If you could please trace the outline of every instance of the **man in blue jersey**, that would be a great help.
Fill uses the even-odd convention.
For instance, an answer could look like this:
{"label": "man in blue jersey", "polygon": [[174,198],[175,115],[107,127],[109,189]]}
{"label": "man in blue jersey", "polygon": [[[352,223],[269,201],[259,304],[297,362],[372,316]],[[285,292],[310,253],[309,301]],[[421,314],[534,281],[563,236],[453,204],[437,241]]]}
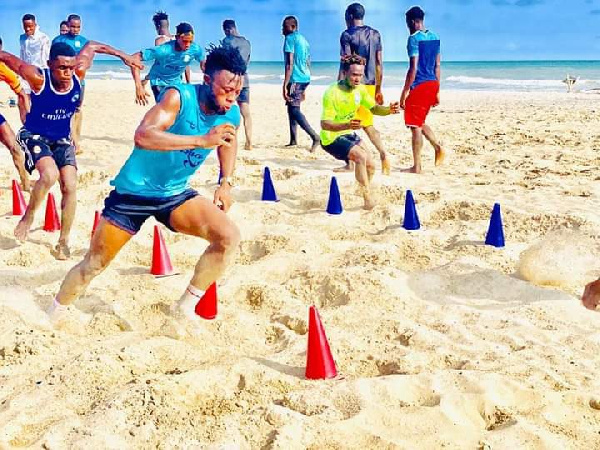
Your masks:
{"label": "man in blue jersey", "polygon": [[289,16],[284,19],[282,26],[282,32],[285,37],[284,46],[284,54],[285,72],[283,86],[283,97],[286,102],[289,123],[290,139],[288,146],[297,146],[297,124],[312,138],[311,152],[315,151],[319,144],[319,137],[301,111],[300,106],[305,97],[305,92],[311,80],[310,69],[310,49],[308,41],[298,31],[298,20],[293,16]]}
{"label": "man in blue jersey", "polygon": [[[63,43],[69,46],[74,50],[76,55],[80,52],[89,40],[80,34],[81,30],[81,17],[76,14],[70,14],[67,19],[67,22],[69,29],[68,33],[59,35],[54,38],[52,43]],[[80,97],[80,102],[74,115],[72,121],[72,138],[76,153],[81,155],[82,151],[80,142],[81,140],[82,116],[82,107],[84,96],[85,86],[85,82],[82,78],[82,91]]]}
{"label": "man in blue jersey", "polygon": [[33,188],[29,204],[25,213],[15,230],[15,236],[20,240],[26,239],[33,222],[35,214],[51,187],[59,180],[62,193],[62,226],[56,253],[57,259],[67,259],[69,255],[68,240],[76,209],[76,195],[77,169],[74,149],[71,143],[71,119],[79,104],[81,93],[80,79],[89,68],[96,53],[107,54],[120,57],[126,65],[140,64],[130,56],[107,45],[90,41],[77,56],[73,48],[62,42],[51,46],[47,70],[26,63],[10,53],[0,51],[0,60],[29,83],[31,90],[31,109],[27,115],[23,128],[19,131],[17,139],[25,153],[25,165],[30,174],[35,167],[40,173],[40,177]]}
{"label": "man in blue jersey", "polygon": [[[192,26],[188,23],[183,22],[176,26],[176,39],[155,47],[143,50],[135,55],[141,61],[155,61],[148,75],[155,100],[157,101],[162,90],[167,86],[178,85],[182,83],[182,75],[186,69],[194,60],[199,62],[202,70],[204,70],[205,58],[204,50],[194,42],[194,31]],[[136,87],[136,103],[146,105],[148,95],[141,82],[139,70],[132,69],[132,73]]]}
{"label": "man in blue jersey", "polygon": [[[194,307],[206,290],[223,272],[234,254],[240,239],[238,227],[225,215],[232,203],[230,191],[237,150],[236,130],[240,123],[240,113],[236,100],[242,88],[246,65],[238,50],[228,45],[210,48],[207,58],[203,85],[178,84],[165,89],[158,103],[148,111],[135,132],[135,145],[131,155],[112,182],[114,189],[105,200],[105,207],[85,259],[67,274],[55,299],[48,312],[53,323],[59,322],[68,311],[67,306],[79,297],[93,279],[103,271],[126,243],[139,231],[146,219],[153,216],[171,230],[209,240],[210,244],[198,261],[189,285],[181,298],[171,309],[175,313],[194,320]],[[189,180],[214,148],[217,149],[222,177],[212,201],[199,196],[189,185]]]}
{"label": "man in blue jersey", "polygon": [[405,112],[405,125],[411,129],[414,165],[405,171],[413,173],[421,173],[421,152],[423,145],[423,134],[435,149],[435,166],[441,165],[445,157],[445,153],[430,127],[424,123],[430,108],[439,105],[439,95],[441,71],[440,66],[440,41],[437,35],[424,26],[424,11],[416,5],[406,12],[406,22],[410,32],[407,45],[408,55],[410,60],[404,87],[400,99],[400,106]]}

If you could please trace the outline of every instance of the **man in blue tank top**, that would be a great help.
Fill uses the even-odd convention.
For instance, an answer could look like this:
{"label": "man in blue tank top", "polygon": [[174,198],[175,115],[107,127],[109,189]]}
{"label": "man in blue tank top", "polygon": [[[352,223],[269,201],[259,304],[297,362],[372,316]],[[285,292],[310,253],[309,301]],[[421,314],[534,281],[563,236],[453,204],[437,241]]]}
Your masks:
{"label": "man in blue tank top", "polygon": [[[232,204],[230,192],[237,149],[236,130],[240,123],[240,112],[236,100],[242,89],[246,65],[238,50],[228,45],[210,48],[206,62],[203,85],[180,84],[166,88],[157,104],[149,110],[135,132],[133,151],[111,184],[115,187],[106,199],[102,217],[93,236],[90,248],[84,259],[68,273],[48,313],[55,324],[68,312],[67,306],[79,297],[93,279],[103,271],[127,242],[139,231],[145,221],[152,216],[173,231],[203,238],[210,244],[197,263],[189,285],[179,302],[172,306],[173,312],[191,319],[196,318],[194,308],[209,286],[219,278],[234,254],[240,239],[238,228],[225,214]],[[189,185],[189,180],[214,148],[217,149],[222,177],[212,201],[199,196]]]}
{"label": "man in blue tank top", "polygon": [[126,65],[140,64],[134,58],[105,44],[89,41],[77,56],[72,48],[63,42],[51,45],[48,69],[43,69],[27,64],[15,56],[0,50],[0,60],[27,81],[31,87],[31,109],[27,115],[23,128],[19,131],[17,139],[25,154],[25,165],[30,174],[35,167],[41,174],[33,189],[27,210],[15,230],[15,238],[22,241],[26,239],[33,222],[35,213],[56,181],[60,180],[62,195],[61,232],[55,255],[58,259],[67,259],[69,255],[68,241],[76,207],[76,195],[77,169],[74,149],[71,138],[71,119],[79,104],[81,95],[81,79],[90,66],[96,53],[108,54],[121,58]]}

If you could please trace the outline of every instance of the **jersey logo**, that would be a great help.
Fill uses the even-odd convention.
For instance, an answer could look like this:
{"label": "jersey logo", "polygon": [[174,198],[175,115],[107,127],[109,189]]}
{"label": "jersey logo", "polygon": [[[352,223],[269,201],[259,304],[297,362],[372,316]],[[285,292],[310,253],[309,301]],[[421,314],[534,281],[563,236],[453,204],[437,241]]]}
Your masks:
{"label": "jersey logo", "polygon": [[81,47],[81,43],[79,41],[75,41],[74,45],[77,47]]}
{"label": "jersey logo", "polygon": [[192,58],[188,55],[184,55],[183,57],[183,61],[186,63],[190,61],[191,59]]}
{"label": "jersey logo", "polygon": [[76,103],[80,99],[80,95],[79,94],[75,94],[71,99],[72,103]]}
{"label": "jersey logo", "polygon": [[187,158],[183,163],[184,167],[189,167],[193,168],[197,167],[203,163],[207,156],[204,152],[200,153],[193,150],[183,150]]}
{"label": "jersey logo", "polygon": [[194,122],[190,120],[186,120],[187,123],[192,130],[195,130],[196,128],[196,126]]}

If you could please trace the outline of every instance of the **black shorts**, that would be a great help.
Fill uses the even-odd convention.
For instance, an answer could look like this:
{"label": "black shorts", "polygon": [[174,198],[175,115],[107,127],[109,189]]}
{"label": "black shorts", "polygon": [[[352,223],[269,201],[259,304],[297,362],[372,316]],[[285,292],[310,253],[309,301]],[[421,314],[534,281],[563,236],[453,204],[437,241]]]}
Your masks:
{"label": "black shorts", "polygon": [[56,140],[52,140],[42,136],[33,134],[23,127],[17,134],[16,139],[21,148],[25,154],[25,167],[30,174],[33,172],[36,163],[43,157],[52,157],[59,169],[69,165],[77,168],[75,153],[75,148],[72,144],[71,140],[67,138]]}
{"label": "black shorts", "polygon": [[237,102],[238,104],[243,103],[250,103],[250,88],[248,87],[243,87],[238,97],[237,98]]}
{"label": "black shorts", "polygon": [[111,191],[105,201],[105,205],[102,215],[106,220],[121,229],[133,235],[139,231],[145,221],[151,216],[174,232],[175,231],[170,224],[170,215],[175,209],[190,199],[195,198],[198,194],[194,189],[188,189],[180,194],[164,198],[158,197],[147,197],[124,194],[120,194],[115,190]]}
{"label": "black shorts", "polygon": [[289,96],[291,100],[286,104],[293,106],[299,106],[304,99],[304,94],[306,90],[310,83],[298,83],[292,82],[287,85],[287,91]]}
{"label": "black shorts", "polygon": [[361,138],[355,133],[343,135],[336,138],[332,143],[328,145],[324,145],[321,143],[322,148],[328,153],[337,159],[345,161],[347,163],[349,162],[348,155],[351,149],[355,146],[360,144]]}

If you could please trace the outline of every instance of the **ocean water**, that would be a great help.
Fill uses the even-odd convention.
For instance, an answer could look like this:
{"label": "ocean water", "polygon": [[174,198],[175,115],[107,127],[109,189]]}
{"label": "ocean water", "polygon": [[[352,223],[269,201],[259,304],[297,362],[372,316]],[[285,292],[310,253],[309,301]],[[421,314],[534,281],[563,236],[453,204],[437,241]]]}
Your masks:
{"label": "ocean water", "polygon": [[[496,61],[492,62],[442,62],[442,89],[530,91],[552,91],[559,92],[567,90],[562,80],[568,75],[579,78],[573,89],[584,91],[600,89],[600,61]],[[283,63],[279,62],[251,62],[249,69],[250,82],[260,83],[279,84],[283,79]],[[96,60],[88,73],[88,78],[115,79],[131,79],[130,70],[119,61]],[[334,62],[313,62],[312,67],[312,84],[325,85],[332,83],[337,77],[338,64]],[[406,62],[384,62],[384,87],[403,87],[407,66]],[[193,72],[193,79],[200,82],[201,76],[198,69]]]}

